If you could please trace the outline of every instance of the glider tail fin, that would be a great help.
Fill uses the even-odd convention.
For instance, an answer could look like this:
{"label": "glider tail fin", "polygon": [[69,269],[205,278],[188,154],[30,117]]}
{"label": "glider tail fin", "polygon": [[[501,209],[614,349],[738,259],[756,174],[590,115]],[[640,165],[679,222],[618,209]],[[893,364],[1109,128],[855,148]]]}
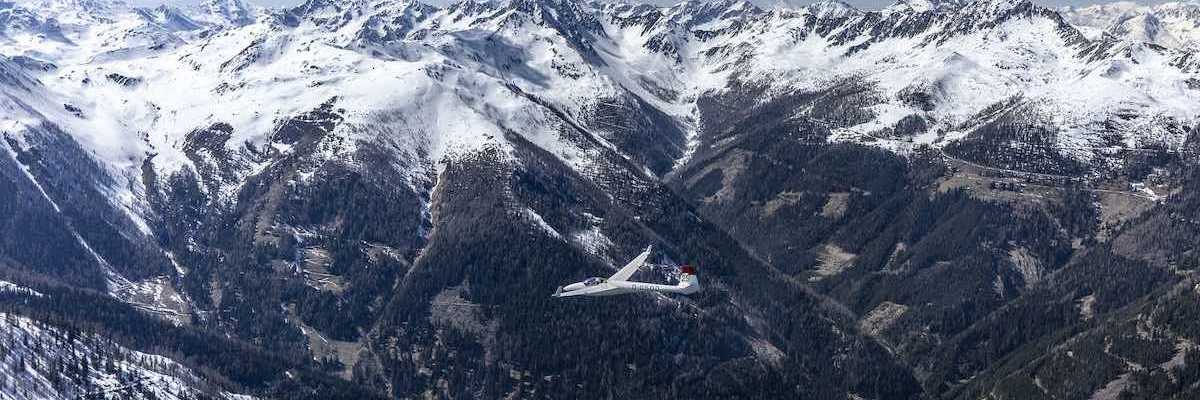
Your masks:
{"label": "glider tail fin", "polygon": [[677,286],[681,288],[686,294],[694,293],[700,291],[701,287],[695,268],[689,265],[685,265],[680,268],[681,275],[679,284]]}

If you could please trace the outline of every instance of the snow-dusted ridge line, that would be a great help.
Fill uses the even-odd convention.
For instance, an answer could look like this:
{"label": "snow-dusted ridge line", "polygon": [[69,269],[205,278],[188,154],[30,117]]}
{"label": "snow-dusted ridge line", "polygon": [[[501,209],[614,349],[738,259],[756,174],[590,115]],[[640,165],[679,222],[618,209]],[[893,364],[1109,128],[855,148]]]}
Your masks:
{"label": "snow-dusted ridge line", "polygon": [[[22,67],[15,80],[0,81],[6,99],[32,110],[0,116],[0,127],[15,138],[38,124],[52,123],[70,134],[112,174],[117,187],[106,190],[144,233],[149,229],[142,166],[149,164],[160,179],[197,171],[225,156],[236,166],[218,186],[202,188],[230,200],[247,178],[267,170],[274,160],[259,149],[285,156],[297,150],[275,136],[282,125],[331,101],[342,119],[323,134],[345,144],[320,147],[314,158],[351,163],[359,143],[387,143],[405,162],[397,167],[416,179],[447,160],[487,149],[512,150],[504,135],[514,132],[580,171],[594,170],[607,151],[630,157],[613,139],[631,132],[589,117],[599,106],[623,99],[641,102],[665,114],[686,136],[687,148],[674,162],[687,162],[700,131],[697,100],[733,89],[735,83],[765,86],[764,97],[825,90],[850,79],[869,89],[868,117],[835,129],[839,137],[850,141],[892,130],[904,120],[920,119],[930,128],[913,136],[916,142],[942,146],[970,133],[956,128],[975,121],[981,111],[1016,98],[1056,134],[1061,153],[1086,160],[1105,157],[1100,150],[1115,145],[1136,148],[1182,144],[1180,126],[1195,127],[1200,110],[1200,69],[1184,39],[1169,43],[1144,35],[1092,35],[1085,21],[1128,21],[1128,14],[1149,15],[1172,28],[1159,29],[1180,40],[1185,22],[1200,22],[1192,4],[1053,10],[1022,0],[937,1],[906,0],[879,11],[861,10],[833,0],[805,6],[764,10],[744,1],[689,1],[666,7],[563,0],[522,0],[458,3],[441,8],[410,0],[311,0],[291,9],[255,9],[240,0],[210,0],[197,7],[140,9],[104,0],[37,0],[34,7],[15,5],[1,12],[20,13],[29,23],[12,25],[0,31],[0,55],[44,62],[45,68]],[[198,143],[195,132],[217,126],[230,128],[218,143]],[[586,133],[593,143],[574,143],[563,132],[572,128]]]}

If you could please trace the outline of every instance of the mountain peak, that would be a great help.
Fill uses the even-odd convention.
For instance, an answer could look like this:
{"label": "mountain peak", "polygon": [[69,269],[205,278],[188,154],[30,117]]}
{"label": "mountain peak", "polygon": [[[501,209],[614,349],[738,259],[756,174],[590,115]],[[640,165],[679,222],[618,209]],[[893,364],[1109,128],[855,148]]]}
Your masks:
{"label": "mountain peak", "polygon": [[1032,6],[1031,0],[976,0],[962,5],[963,9],[975,12],[984,12],[988,14],[997,14],[1018,8]]}
{"label": "mountain peak", "polygon": [[1200,25],[1200,3],[1192,2],[1175,2],[1149,6],[1124,1],[1106,4],[1100,4],[1081,7],[1064,7],[1057,10],[1069,22],[1094,39],[1108,37],[1131,42],[1147,42],[1169,47],[1196,48],[1200,43],[1200,31],[1195,28]]}
{"label": "mountain peak", "polygon": [[925,12],[938,11],[961,8],[966,2],[958,0],[900,0],[885,9],[886,11],[905,12]]}
{"label": "mountain peak", "polygon": [[702,11],[709,10],[732,11],[745,11],[758,9],[758,7],[745,0],[718,0],[714,1],[692,0],[686,0],[668,8],[672,9],[677,9],[681,11]]}
{"label": "mountain peak", "polygon": [[241,26],[248,25],[255,22],[256,12],[255,7],[242,0],[203,0],[199,6],[200,11],[213,22],[223,25],[236,26]]}
{"label": "mountain peak", "polygon": [[676,25],[689,28],[710,21],[718,19],[727,19],[750,15],[756,15],[763,12],[760,8],[744,0],[722,0],[714,1],[688,0],[676,4],[666,9],[665,14],[669,22]]}
{"label": "mountain peak", "polygon": [[160,26],[169,31],[189,31],[198,29],[202,26],[188,16],[181,10],[175,7],[164,4],[154,8],[138,8],[134,11],[144,19],[149,22]]}
{"label": "mountain peak", "polygon": [[509,0],[502,8],[524,13],[534,16],[564,32],[578,30],[589,32],[593,34],[603,34],[603,29],[597,17],[591,12],[589,7],[581,1],[573,0]]}
{"label": "mountain peak", "polygon": [[1168,32],[1159,18],[1153,12],[1126,16],[1109,27],[1106,32],[1116,37],[1136,42],[1153,43],[1170,47],[1178,46],[1179,42]]}
{"label": "mountain peak", "polygon": [[804,7],[808,12],[819,18],[840,18],[862,13],[859,9],[839,0],[823,0]]}

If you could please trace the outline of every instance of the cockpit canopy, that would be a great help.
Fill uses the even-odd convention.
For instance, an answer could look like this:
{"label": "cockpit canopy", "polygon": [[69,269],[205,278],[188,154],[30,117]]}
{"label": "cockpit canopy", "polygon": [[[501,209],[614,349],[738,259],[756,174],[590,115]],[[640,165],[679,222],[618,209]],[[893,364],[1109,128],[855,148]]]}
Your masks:
{"label": "cockpit canopy", "polygon": [[585,286],[592,286],[600,284],[605,282],[607,280],[603,278],[593,277],[587,279],[583,282]]}

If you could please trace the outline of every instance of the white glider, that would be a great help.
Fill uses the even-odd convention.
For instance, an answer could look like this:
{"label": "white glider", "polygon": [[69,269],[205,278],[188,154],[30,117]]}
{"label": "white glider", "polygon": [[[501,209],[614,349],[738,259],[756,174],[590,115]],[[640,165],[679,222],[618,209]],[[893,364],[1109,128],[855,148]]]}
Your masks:
{"label": "white glider", "polygon": [[668,285],[639,282],[632,282],[628,280],[645,262],[652,250],[649,246],[646,250],[610,277],[606,279],[595,277],[565,286],[560,286],[552,296],[557,297],[584,296],[608,296],[635,292],[650,291],[668,293],[691,294],[701,290],[701,286],[693,268],[686,265],[680,268],[682,273],[679,283],[675,285]]}

